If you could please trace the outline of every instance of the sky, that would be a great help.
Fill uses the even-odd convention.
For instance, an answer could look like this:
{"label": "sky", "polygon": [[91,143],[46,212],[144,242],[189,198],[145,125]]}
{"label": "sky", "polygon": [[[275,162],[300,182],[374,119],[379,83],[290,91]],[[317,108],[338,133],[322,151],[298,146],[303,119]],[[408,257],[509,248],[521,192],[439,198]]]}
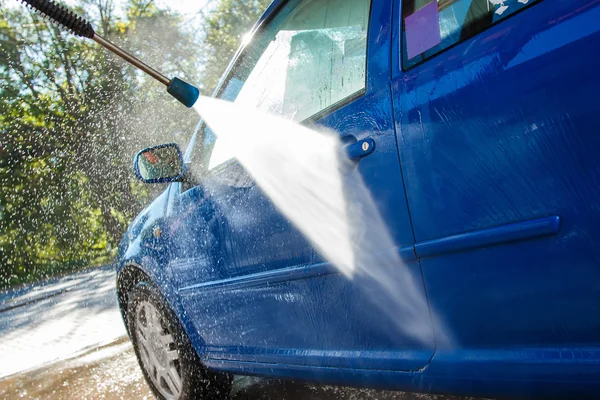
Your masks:
{"label": "sky", "polygon": [[184,18],[184,24],[196,29],[200,28],[202,24],[202,13],[206,14],[210,9],[216,5],[217,1],[213,0],[155,0],[159,8],[168,8],[181,14]]}
{"label": "sky", "polygon": [[[169,8],[180,13],[186,17],[192,18],[202,10],[206,11],[210,7],[206,7],[211,3],[215,3],[215,0],[155,0],[157,5],[161,8]],[[22,5],[20,1],[14,0],[0,0],[0,4],[4,7],[5,6],[12,8],[17,7],[21,7],[25,8],[25,5]],[[65,4],[68,6],[74,4],[76,0],[59,0],[56,2]],[[117,5],[121,4],[123,0],[115,0]]]}
{"label": "sky", "polygon": [[[159,7],[160,8],[168,8],[181,14],[184,18],[184,24],[196,30],[200,28],[202,24],[202,13],[206,14],[219,3],[217,0],[154,0]],[[26,11],[26,6],[17,0],[0,0],[0,6],[12,8],[21,8]],[[126,0],[114,0],[117,9],[115,15],[118,16],[122,16],[120,11],[122,4],[124,4]],[[78,2],[75,0],[54,0],[67,6],[68,7]]]}
{"label": "sky", "polygon": [[198,13],[201,10],[206,7],[211,0],[158,0],[157,3],[160,7],[166,6],[186,16],[191,16]]}

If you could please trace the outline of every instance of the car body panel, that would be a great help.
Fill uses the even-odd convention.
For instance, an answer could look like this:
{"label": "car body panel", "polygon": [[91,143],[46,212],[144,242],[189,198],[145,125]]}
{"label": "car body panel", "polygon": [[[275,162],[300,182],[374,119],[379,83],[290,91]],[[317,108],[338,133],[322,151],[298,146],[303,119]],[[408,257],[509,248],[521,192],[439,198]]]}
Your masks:
{"label": "car body panel", "polygon": [[[392,73],[400,154],[416,241],[416,254],[420,258],[432,309],[439,313],[451,336],[448,344],[440,341],[428,375],[434,377],[450,374],[466,381],[492,376],[507,380],[586,380],[597,375],[600,316],[598,306],[600,297],[599,196],[600,161],[596,153],[599,143],[597,128],[600,55],[593,50],[600,42],[600,5],[599,1],[541,1],[470,39],[406,71],[400,70],[400,57],[396,53]],[[490,231],[529,225],[546,221],[544,235],[530,234],[490,237]]]}
{"label": "car body panel", "polygon": [[[391,311],[393,304],[379,305],[387,310],[373,312],[373,305],[365,288],[344,276],[318,256],[311,245],[281,214],[239,164],[233,162],[203,177],[201,186],[183,192],[175,204],[169,225],[177,242],[169,245],[171,251],[169,268],[179,293],[184,311],[206,344],[201,351],[205,359],[226,359],[244,361],[323,366],[402,370],[415,370],[429,363],[435,346],[429,312],[426,306],[421,317],[426,328],[418,340],[400,332],[396,324],[409,323],[401,310]],[[315,122],[353,140],[362,140],[369,134],[378,151],[361,160],[356,167],[371,194],[377,198],[380,211],[399,253],[397,279],[407,272],[417,282],[420,298],[425,299],[420,268],[412,248],[414,242],[400,172],[388,79],[391,14],[391,3],[375,0],[371,14],[379,20],[368,34],[376,39],[368,45],[369,72],[366,92]],[[408,262],[402,266],[401,256]],[[197,208],[211,209],[207,213]],[[211,243],[203,247],[200,242]]]}
{"label": "car body panel", "polygon": [[[183,323],[205,365],[222,371],[360,386],[480,396],[593,397],[600,392],[600,251],[599,196],[600,158],[596,157],[599,140],[595,132],[600,111],[596,95],[600,90],[600,53],[595,51],[600,40],[600,0],[541,0],[470,38],[405,71],[400,66],[400,0],[373,0],[369,32],[367,92],[314,121],[348,138],[375,140],[375,152],[359,161],[356,171],[362,176],[393,239],[398,254],[432,309],[421,340],[413,340],[394,327],[388,313],[377,312],[365,293],[319,256],[310,243],[278,212],[238,164],[202,180],[202,185],[185,190],[177,182],[158,200],[136,219],[121,245],[120,266],[138,265],[161,289]],[[255,26],[258,30],[286,1],[275,1]],[[156,224],[162,226],[162,237],[151,239]]]}

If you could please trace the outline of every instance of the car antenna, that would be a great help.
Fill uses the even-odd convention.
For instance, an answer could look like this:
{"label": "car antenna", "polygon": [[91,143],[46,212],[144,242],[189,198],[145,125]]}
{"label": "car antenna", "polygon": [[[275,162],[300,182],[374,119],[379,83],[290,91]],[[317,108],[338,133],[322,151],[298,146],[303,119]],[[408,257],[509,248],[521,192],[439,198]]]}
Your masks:
{"label": "car antenna", "polygon": [[48,0],[21,0],[21,1],[77,36],[91,39],[166,86],[167,92],[187,107],[192,107],[199,97],[199,90],[194,86],[176,77],[169,79],[134,56],[102,37],[96,33],[89,22],[73,13],[63,6],[52,1]]}

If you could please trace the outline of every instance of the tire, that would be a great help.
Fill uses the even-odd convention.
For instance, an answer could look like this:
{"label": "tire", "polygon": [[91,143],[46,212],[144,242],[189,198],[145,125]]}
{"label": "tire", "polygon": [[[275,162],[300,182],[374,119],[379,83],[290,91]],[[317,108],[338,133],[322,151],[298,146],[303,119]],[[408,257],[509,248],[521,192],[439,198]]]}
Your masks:
{"label": "tire", "polygon": [[195,399],[218,400],[228,398],[232,380],[230,375],[207,370],[202,364],[181,324],[156,287],[146,282],[140,282],[129,291],[126,315],[127,323],[133,345],[138,361],[146,380],[156,397],[161,400],[188,400]]}

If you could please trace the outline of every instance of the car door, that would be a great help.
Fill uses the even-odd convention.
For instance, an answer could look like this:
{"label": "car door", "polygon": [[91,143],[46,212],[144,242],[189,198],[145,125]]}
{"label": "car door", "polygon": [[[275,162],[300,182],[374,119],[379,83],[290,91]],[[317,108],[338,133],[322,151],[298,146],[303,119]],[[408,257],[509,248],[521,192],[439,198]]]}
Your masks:
{"label": "car door", "polygon": [[[416,243],[416,254],[420,258],[431,304],[451,341],[439,342],[435,360],[452,363],[453,368],[467,367],[472,378],[486,372],[481,367],[488,359],[503,363],[497,377],[523,372],[510,366],[521,362],[530,365],[561,359],[561,365],[581,363],[583,356],[572,349],[598,343],[600,278],[600,215],[598,211],[600,163],[596,150],[600,142],[596,133],[600,108],[595,94],[600,90],[598,49],[600,41],[600,3],[586,0],[552,1],[484,1],[466,0],[436,1],[405,0],[397,3],[394,47],[393,90],[400,156]],[[546,374],[549,370],[531,369],[526,373]]]}
{"label": "car door", "polygon": [[[192,238],[195,243],[180,242],[170,267],[179,288],[183,309],[205,344],[202,352],[205,362],[232,369],[250,362],[387,370],[415,370],[427,364],[434,351],[433,331],[419,264],[414,255],[412,229],[406,205],[395,136],[389,81],[391,25],[391,3],[384,0],[296,0],[287,2],[264,22],[233,66],[220,91],[219,98],[254,107],[321,129],[327,128],[340,138],[339,145],[349,159],[341,176],[354,203],[339,204],[339,208],[350,207],[353,213],[361,216],[356,225],[361,237],[348,247],[361,270],[351,276],[344,275],[327,257],[327,244],[310,241],[272,201],[209,127],[203,128],[203,161],[209,170],[201,178],[201,185],[181,193],[173,219],[189,233],[176,236]],[[183,199],[192,197],[192,214],[200,207],[211,210],[202,228],[187,214]],[[211,243],[211,256],[205,257],[200,243]],[[244,134],[251,135],[264,127],[249,126]],[[324,222],[336,223],[333,214],[320,216]],[[286,168],[285,161],[275,167]]]}

